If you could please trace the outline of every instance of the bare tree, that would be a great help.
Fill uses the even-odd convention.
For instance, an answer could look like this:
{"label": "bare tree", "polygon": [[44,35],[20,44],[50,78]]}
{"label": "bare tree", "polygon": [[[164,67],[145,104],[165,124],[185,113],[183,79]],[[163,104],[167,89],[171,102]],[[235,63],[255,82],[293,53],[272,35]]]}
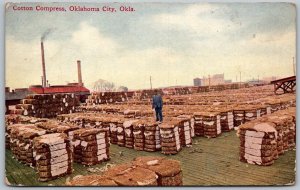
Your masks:
{"label": "bare tree", "polygon": [[114,91],[115,89],[115,84],[113,82],[109,82],[105,80],[101,79],[97,80],[95,83],[94,81],[93,87],[93,91],[98,92]]}
{"label": "bare tree", "polygon": [[119,86],[118,89],[118,91],[125,92],[129,91],[128,90],[128,88],[124,86]]}

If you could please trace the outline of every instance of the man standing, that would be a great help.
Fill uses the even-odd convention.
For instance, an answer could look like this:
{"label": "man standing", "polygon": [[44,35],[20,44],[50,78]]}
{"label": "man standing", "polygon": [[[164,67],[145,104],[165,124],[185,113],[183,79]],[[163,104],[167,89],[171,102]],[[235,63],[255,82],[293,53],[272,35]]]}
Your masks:
{"label": "man standing", "polygon": [[163,120],[162,111],[163,103],[161,95],[160,95],[158,90],[155,90],[155,95],[153,96],[152,103],[152,109],[155,109],[156,117],[156,121],[162,122]]}

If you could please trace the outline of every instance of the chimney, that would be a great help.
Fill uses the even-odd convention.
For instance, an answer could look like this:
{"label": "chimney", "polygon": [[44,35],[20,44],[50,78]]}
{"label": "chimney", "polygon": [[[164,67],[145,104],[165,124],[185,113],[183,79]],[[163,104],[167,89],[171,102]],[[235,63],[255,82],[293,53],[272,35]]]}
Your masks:
{"label": "chimney", "polygon": [[78,74],[78,84],[79,86],[83,86],[82,80],[81,69],[81,61],[79,60],[77,60],[77,64]]}
{"label": "chimney", "polygon": [[45,61],[44,52],[44,48],[43,41],[41,41],[41,47],[42,61],[43,76],[42,85],[44,87],[46,87],[46,80],[47,82],[46,78],[46,74]]}

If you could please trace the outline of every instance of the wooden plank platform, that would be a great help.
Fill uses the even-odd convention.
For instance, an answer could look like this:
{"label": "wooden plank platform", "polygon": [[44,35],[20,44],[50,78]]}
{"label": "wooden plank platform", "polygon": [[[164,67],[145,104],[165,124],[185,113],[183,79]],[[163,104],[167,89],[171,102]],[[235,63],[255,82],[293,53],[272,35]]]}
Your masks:
{"label": "wooden plank platform", "polygon": [[239,140],[235,131],[223,133],[220,137],[208,139],[203,137],[197,137],[193,139],[193,146],[189,148],[185,147],[179,154],[167,156],[157,152],[152,153],[143,151],[138,151],[115,145],[111,145],[110,149],[111,155],[111,160],[107,162],[90,167],[85,167],[82,165],[74,163],[74,171],[71,175],[47,182],[41,182],[37,181],[37,175],[34,169],[24,165],[12,158],[11,151],[6,150],[6,173],[8,181],[13,185],[42,186],[54,185],[55,186],[63,186],[68,178],[80,175],[97,174],[88,171],[88,168],[103,168],[107,163],[114,164],[118,164],[130,161],[137,156],[150,156],[148,155],[162,156],[181,161],[183,173],[183,184],[193,186],[198,185],[202,186],[219,185],[281,185],[293,183],[295,180],[295,162],[296,150],[291,150],[286,152],[278,158],[272,166],[259,166],[243,163],[238,160],[239,150]]}

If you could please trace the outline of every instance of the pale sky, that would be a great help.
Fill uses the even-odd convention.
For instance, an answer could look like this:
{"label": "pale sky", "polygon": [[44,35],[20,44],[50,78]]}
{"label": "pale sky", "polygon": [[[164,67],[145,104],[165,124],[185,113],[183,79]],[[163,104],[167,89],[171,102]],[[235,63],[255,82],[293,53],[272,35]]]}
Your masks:
{"label": "pale sky", "polygon": [[[40,39],[44,32],[50,29],[50,33],[44,41],[47,78],[51,85],[66,84],[66,82],[77,82],[77,69],[76,60],[81,60],[83,81],[87,87],[91,87],[93,82],[99,79],[103,79],[133,89],[150,88],[149,77],[152,76],[153,87],[159,87],[177,85],[193,85],[193,78],[206,76],[220,73],[224,73],[226,79],[236,80],[236,76],[242,73],[242,81],[254,78],[261,78],[270,76],[287,77],[293,75],[293,60],[296,50],[296,9],[292,4],[284,3],[254,3],[240,4],[236,3],[218,4],[185,4],[181,3],[173,4],[160,3],[154,4],[133,4],[125,3],[135,9],[135,12],[117,12],[113,13],[97,12],[59,12],[13,11],[11,6],[6,12],[6,86],[13,88],[27,87],[32,84],[41,84],[42,67],[41,60]],[[121,4],[104,4],[57,3],[53,4],[39,4],[44,6],[64,6],[67,10],[70,5],[77,5],[89,7],[101,7],[105,5],[109,5],[118,9]],[[38,4],[25,4],[34,7]]]}

